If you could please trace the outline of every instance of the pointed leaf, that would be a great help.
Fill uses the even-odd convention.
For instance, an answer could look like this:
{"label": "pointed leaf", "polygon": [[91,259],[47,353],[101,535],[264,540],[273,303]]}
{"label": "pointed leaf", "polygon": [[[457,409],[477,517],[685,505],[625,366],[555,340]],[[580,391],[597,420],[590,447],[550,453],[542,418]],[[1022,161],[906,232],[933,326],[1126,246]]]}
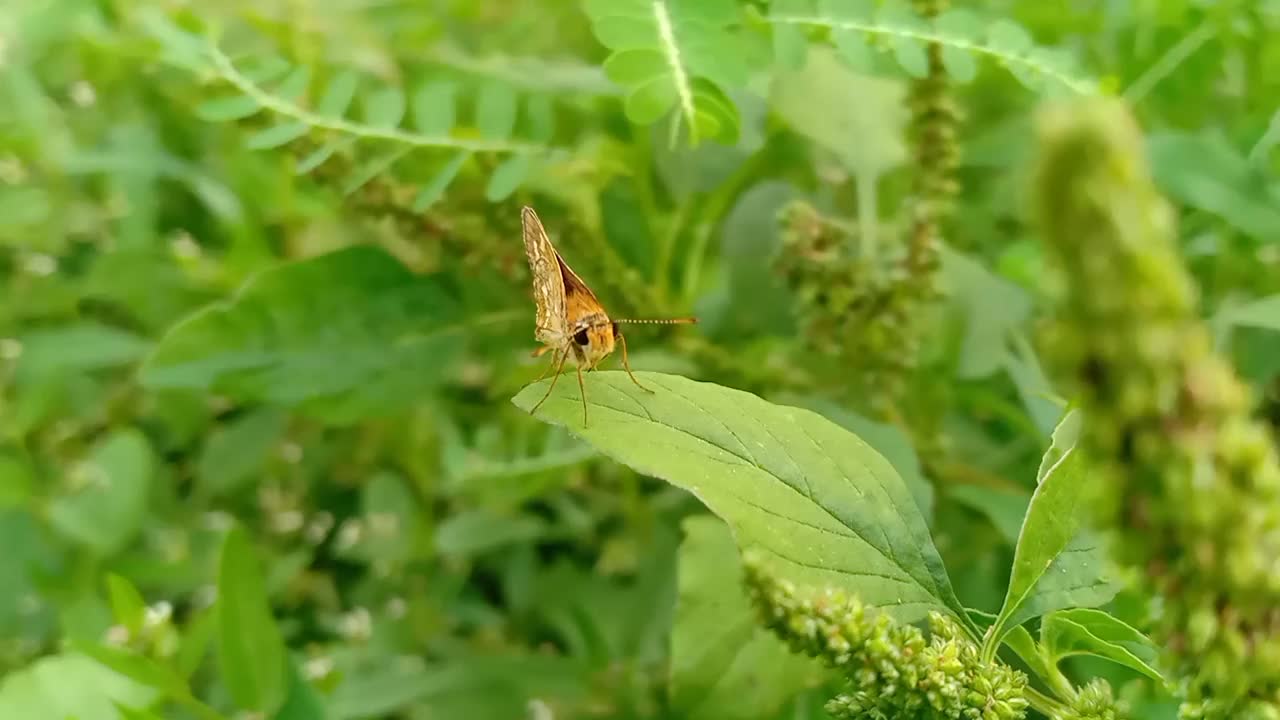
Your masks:
{"label": "pointed leaf", "polygon": [[433,205],[444,193],[455,178],[463,165],[471,155],[467,152],[459,152],[419,191],[413,202],[412,208],[415,213],[423,212]]}
{"label": "pointed leaf", "polygon": [[186,682],[169,668],[155,660],[126,649],[102,645],[76,644],[76,649],[119,674],[143,685],[157,690],[169,697],[184,697],[189,691]]}
{"label": "pointed leaf", "polygon": [[375,127],[389,128],[398,126],[403,118],[406,108],[406,101],[403,92],[397,87],[385,87],[377,90],[368,96],[364,104],[364,118],[367,123]]}
{"label": "pointed leaf", "polygon": [[270,127],[252,134],[246,140],[246,146],[251,149],[258,150],[271,149],[285,145],[301,137],[307,133],[309,127],[305,122],[292,121]]}
{"label": "pointed leaf", "polygon": [[55,530],[67,538],[104,556],[113,554],[124,548],[139,532],[146,517],[146,509],[155,463],[152,447],[144,434],[133,428],[124,428],[104,437],[92,449],[87,459],[75,467],[71,475],[84,485],[55,498],[49,508],[49,519]]}
{"label": "pointed leaf", "polygon": [[352,137],[342,137],[329,141],[310,153],[298,162],[294,169],[295,174],[302,175],[312,171],[324,163],[335,153],[353,144],[354,140]]}
{"label": "pointed leaf", "polygon": [[245,532],[237,527],[229,531],[223,545],[219,564],[217,608],[218,628],[217,650],[222,680],[238,707],[273,714],[284,702],[287,692],[287,656],[283,638],[272,614],[261,569],[254,549]]}
{"label": "pointed leaf", "polygon": [[138,633],[142,628],[146,611],[146,603],[134,585],[124,578],[113,573],[108,575],[106,581],[109,601],[112,609],[112,614],[116,622],[125,628],[132,634]]}
{"label": "pointed leaf", "polygon": [[[779,573],[799,584],[845,588],[901,621],[916,621],[932,610],[948,611],[967,623],[923,517],[906,485],[887,461],[856,436],[813,412],[769,403],[751,394],[671,375],[643,372],[635,375],[652,393],[639,389],[624,372],[596,372],[585,376],[590,422],[584,427],[581,397],[575,382],[560,382],[539,410],[537,416],[568,428],[606,454],[642,473],[663,479],[689,491],[729,523],[740,546],[758,547],[780,565]],[[527,411],[545,394],[550,380],[526,387],[513,401]]]}
{"label": "pointed leaf", "polygon": [[1005,601],[991,633],[997,642],[1007,630],[1037,616],[1066,607],[1088,607],[1104,604],[1114,596],[1119,587],[1104,576],[1106,558],[1088,533],[1082,531],[1081,485],[1086,481],[1084,461],[1076,446],[1081,418],[1079,411],[1072,411],[1065,416],[1053,433],[1052,443],[1042,462],[1039,484],[1031,499],[1019,538]]}
{"label": "pointed leaf", "polygon": [[491,202],[498,202],[505,199],[523,183],[532,168],[532,160],[530,156],[525,154],[517,154],[510,157],[495,169],[486,187],[485,196]]}
{"label": "pointed leaf", "polygon": [[297,102],[305,96],[309,87],[311,76],[310,68],[303,66],[299,66],[294,69],[279,85],[275,90],[274,94],[290,102]]}
{"label": "pointed leaf", "polygon": [[432,82],[422,86],[414,93],[413,108],[415,127],[425,135],[447,135],[455,125],[456,111],[455,105],[456,86],[449,82]]}
{"label": "pointed leaf", "polygon": [[249,117],[260,111],[262,107],[254,97],[243,95],[235,95],[226,97],[207,100],[196,106],[195,114],[202,119],[213,122],[223,122],[237,120]]}
{"label": "pointed leaf", "polygon": [[537,142],[550,143],[555,134],[555,111],[551,99],[544,95],[530,95],[526,103],[526,110],[529,138]]}
{"label": "pointed leaf", "polygon": [[514,91],[506,85],[495,83],[489,83],[482,87],[477,100],[476,115],[476,125],[482,137],[493,139],[505,139],[510,137],[515,125],[518,109],[518,99]]}
{"label": "pointed leaf", "polygon": [[[782,705],[799,691],[820,681],[826,675],[818,662],[790,652],[783,642],[759,624],[756,610],[739,589],[742,582],[742,569],[733,538],[722,521],[711,516],[699,516],[684,521],[685,540],[680,548],[675,622],[671,634],[670,686],[671,706],[682,717],[696,719],[752,720],[775,715]],[[768,668],[769,682],[759,682],[760,670]]]}
{"label": "pointed leaf", "polygon": [[1121,620],[1101,611],[1090,609],[1071,609],[1052,613],[1044,618],[1041,625],[1041,643],[1054,663],[1070,655],[1088,654],[1108,659],[1137,671],[1157,681],[1164,681],[1161,675],[1154,667],[1157,661],[1157,650],[1147,637]]}
{"label": "pointed leaf", "polygon": [[342,189],[343,195],[350,195],[386,171],[409,152],[410,147],[405,146],[396,148],[367,161],[359,168],[343,183]]}
{"label": "pointed leaf", "polygon": [[344,70],[331,79],[324,93],[316,106],[316,113],[322,116],[332,118],[342,118],[350,106],[358,87],[359,79],[358,74],[350,70]]}

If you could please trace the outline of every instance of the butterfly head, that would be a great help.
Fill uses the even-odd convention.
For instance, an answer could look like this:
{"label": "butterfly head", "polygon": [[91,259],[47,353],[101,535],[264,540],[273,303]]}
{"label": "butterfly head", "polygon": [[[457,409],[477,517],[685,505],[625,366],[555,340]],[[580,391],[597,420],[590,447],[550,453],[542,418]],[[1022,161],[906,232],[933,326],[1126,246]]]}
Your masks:
{"label": "butterfly head", "polygon": [[572,336],[572,341],[575,346],[580,357],[584,358],[588,365],[593,366],[613,351],[615,346],[615,329],[613,324],[608,322],[601,323],[580,323],[576,328]]}

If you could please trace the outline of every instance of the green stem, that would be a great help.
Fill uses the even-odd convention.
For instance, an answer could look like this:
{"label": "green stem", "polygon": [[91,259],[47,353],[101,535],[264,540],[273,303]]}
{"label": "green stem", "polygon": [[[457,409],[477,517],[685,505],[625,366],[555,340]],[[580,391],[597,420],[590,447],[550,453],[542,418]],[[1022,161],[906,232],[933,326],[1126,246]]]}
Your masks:
{"label": "green stem", "polygon": [[[759,167],[769,155],[764,149],[754,153],[740,165],[736,171],[711,194],[703,205],[700,219],[694,231],[686,264],[681,297],[685,307],[692,303],[702,276],[702,267],[713,232],[718,228],[734,202],[741,194],[758,176]],[[762,147],[768,147],[770,143],[766,140]]]}
{"label": "green stem", "polygon": [[1041,714],[1047,717],[1053,717],[1065,715],[1069,708],[1065,703],[1048,696],[1028,686],[1025,689],[1025,696],[1031,707]]}

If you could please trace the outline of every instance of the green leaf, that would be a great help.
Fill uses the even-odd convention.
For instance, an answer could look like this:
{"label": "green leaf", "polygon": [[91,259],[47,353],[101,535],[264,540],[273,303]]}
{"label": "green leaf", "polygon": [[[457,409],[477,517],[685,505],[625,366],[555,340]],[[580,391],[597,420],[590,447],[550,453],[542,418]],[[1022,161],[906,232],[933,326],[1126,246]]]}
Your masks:
{"label": "green leaf", "polygon": [[1224,337],[1234,327],[1248,327],[1280,331],[1280,293],[1239,304],[1224,305],[1211,321],[1217,335]]}
{"label": "green leaf", "polygon": [[272,720],[322,720],[328,717],[328,711],[323,696],[307,682],[300,672],[295,662],[289,661],[289,690],[286,700]]}
{"label": "green leaf", "polygon": [[117,673],[148,687],[153,688],[169,698],[182,698],[190,694],[186,681],[168,668],[155,660],[126,649],[102,645],[76,645],[76,649]]}
{"label": "green leaf", "polygon": [[292,70],[274,90],[274,95],[291,102],[298,102],[305,96],[309,87],[311,76],[310,68],[306,66],[298,66]]}
{"label": "green leaf", "polygon": [[369,95],[364,102],[364,112],[363,117],[368,124],[375,127],[389,128],[398,126],[403,118],[406,108],[406,100],[403,92],[398,87],[391,86],[380,88]]}
{"label": "green leaf", "polygon": [[470,157],[470,152],[459,152],[451,158],[431,180],[421,188],[413,202],[412,209],[414,213],[421,213],[428,209],[443,196],[446,190],[455,179],[461,168]]}
{"label": "green leaf", "polygon": [[30,331],[17,337],[22,350],[17,367],[17,380],[22,381],[60,375],[65,373],[93,371],[121,366],[134,362],[145,354],[149,346],[147,341],[131,333],[105,325],[89,322],[82,322]]}
{"label": "green leaf", "polygon": [[139,532],[145,519],[147,500],[154,470],[154,454],[146,436],[134,428],[124,428],[115,431],[96,443],[85,460],[77,465],[70,474],[73,482],[80,485],[54,499],[49,508],[49,519],[55,529],[64,536],[104,556],[113,554],[124,548]]}
{"label": "green leaf", "polygon": [[951,9],[944,12],[934,19],[935,32],[940,36],[950,39],[951,43],[941,45],[941,58],[949,76],[960,84],[972,81],[977,75],[977,63],[971,51],[964,46],[980,44],[983,32],[982,22],[975,13],[962,9]]}
{"label": "green leaf", "polygon": [[38,659],[24,668],[9,673],[0,678],[0,718],[42,719],[46,718],[92,720],[118,718],[114,703],[132,706],[146,706],[152,702],[156,694],[154,690],[119,674],[90,658],[78,653],[63,653]]}
{"label": "green leaf", "polygon": [[293,121],[278,124],[252,134],[244,141],[249,149],[258,150],[271,149],[285,145],[301,137],[307,133],[309,127],[305,122],[297,121]]}
{"label": "green leaf", "polygon": [[146,610],[146,604],[136,587],[127,579],[112,573],[107,575],[106,582],[108,594],[113,616],[116,622],[127,629],[132,634],[136,634],[142,629]]}
{"label": "green leaf", "polygon": [[485,190],[485,198],[491,202],[499,202],[510,196],[526,179],[532,168],[532,158],[525,154],[517,154],[511,156],[496,168],[490,178]]}
{"label": "green leaf", "polygon": [[947,489],[947,496],[952,498],[986,516],[1005,539],[1013,546],[1017,543],[1030,498],[1027,492],[974,485],[958,485]]}
{"label": "green leaf", "polygon": [[1260,240],[1274,240],[1280,223],[1280,189],[1253,165],[1245,156],[1218,133],[1201,135],[1167,132],[1152,136],[1148,142],[1153,174],[1161,189],[1183,205],[1214,215],[1237,229]]}
{"label": "green leaf", "polygon": [[896,30],[889,37],[889,44],[900,67],[910,76],[920,78],[928,76],[928,60],[924,43],[912,35],[920,35],[928,33],[930,29],[925,22],[906,5],[891,1],[883,4],[878,13],[877,22],[880,26]]}
{"label": "green leaf", "polygon": [[1011,629],[1006,635],[1003,641],[1041,680],[1054,677],[1056,672],[1054,665],[1045,655],[1025,627],[1020,626]]}
{"label": "green leaf", "polygon": [[424,84],[413,95],[413,110],[415,126],[423,135],[447,135],[455,124],[456,112],[455,104],[456,86],[451,82],[438,81]]}
{"label": "green leaf", "polygon": [[465,316],[446,277],[414,275],[384,251],[373,246],[357,246],[261,272],[230,301],[205,308],[170,329],[141,370],[141,382],[153,388],[185,388],[219,392],[241,400],[296,407],[337,420],[385,414],[416,400],[444,379],[442,374],[466,347],[468,338],[515,317],[507,314],[475,318]]}
{"label": "green leaf", "polygon": [[[799,691],[820,681],[825,673],[816,661],[790,652],[786,645],[759,623],[756,610],[741,591],[742,570],[734,540],[721,520],[703,515],[684,521],[685,540],[680,549],[675,623],[671,633],[670,670],[670,705],[681,718],[698,719],[750,720],[774,716],[783,704]],[[760,673],[767,670],[768,682],[760,682]]]}
{"label": "green leaf", "polygon": [[1101,611],[1090,609],[1069,609],[1046,615],[1041,624],[1041,643],[1054,664],[1071,655],[1087,654],[1104,658],[1128,667],[1162,683],[1163,677],[1154,667],[1157,660],[1157,650],[1147,637],[1121,620]]}
{"label": "green leaf", "polygon": [[1031,315],[1032,305],[1031,300],[1022,288],[992,273],[980,263],[969,257],[944,246],[941,255],[941,277],[950,301],[965,319],[965,331],[957,372],[961,378],[986,377],[1002,368],[1007,358],[1006,341],[1010,334],[1020,329]]}
{"label": "green leaf", "polygon": [[[770,92],[773,107],[782,119],[795,130],[835,154],[847,168],[860,176],[876,177],[901,164],[908,155],[902,139],[908,113],[904,109],[905,88],[900,82],[883,80],[850,72],[829,49],[815,48],[810,52],[808,64],[801,72],[780,72],[774,78]],[[823,112],[814,112],[815,103],[822,103]]]}
{"label": "green leaf", "polygon": [[[856,593],[867,603],[906,623],[918,620],[933,610],[948,611],[967,622],[917,504],[891,465],[859,438],[809,410],[770,404],[754,395],[676,376],[644,372],[635,374],[653,393],[640,390],[624,372],[595,372],[585,376],[591,424],[584,426],[581,399],[573,379],[559,384],[539,410],[539,417],[564,426],[610,456],[641,473],[664,479],[690,492],[729,523],[740,546],[759,547],[783,567],[779,572],[798,584],[839,587]],[[524,388],[513,401],[527,411],[545,394],[549,379]]]}
{"label": "green leaf", "polygon": [[190,678],[202,664],[217,630],[217,620],[216,607],[198,613],[188,620],[182,630],[182,635],[178,651],[174,660],[175,668],[183,677]]}
{"label": "green leaf", "polygon": [[342,189],[343,195],[350,195],[355,192],[386,171],[400,159],[409,152],[410,147],[397,147],[381,154],[365,162],[343,184]]}
{"label": "green leaf", "polygon": [[1104,604],[1114,596],[1118,586],[1105,577],[1106,558],[1090,535],[1082,531],[1081,487],[1086,481],[1084,460],[1076,445],[1081,419],[1079,411],[1070,411],[1054,431],[1051,446],[1042,460],[1039,483],[1030,501],[1019,537],[1005,600],[998,618],[991,630],[991,642],[998,642],[1009,627],[1017,626],[1034,617],[1067,607],[1088,607]]}
{"label": "green leaf", "polygon": [[530,139],[538,142],[549,143],[553,140],[555,133],[556,114],[551,99],[545,95],[529,95],[526,104],[527,125]]}
{"label": "green leaf", "polygon": [[310,172],[326,162],[336,152],[354,144],[354,139],[350,137],[340,137],[327,142],[298,161],[294,169],[295,174],[302,175]]}
{"label": "green leaf", "polygon": [[359,75],[352,70],[343,70],[331,79],[325,91],[316,106],[316,113],[321,116],[329,118],[339,118],[343,117],[354,99],[359,83]]}
{"label": "green leaf", "polygon": [[283,638],[272,614],[261,570],[252,544],[243,530],[235,527],[228,532],[221,551],[218,573],[216,610],[218,623],[217,650],[222,680],[228,692],[240,708],[272,714],[285,702],[288,686],[287,656]]}
{"label": "green leaf", "polygon": [[506,139],[510,137],[515,126],[518,109],[518,99],[516,93],[508,86],[497,83],[488,83],[481,87],[477,100],[476,111],[476,125],[481,136],[490,139]]}
{"label": "green leaf", "polygon": [[244,95],[236,95],[226,97],[207,100],[196,106],[194,113],[202,119],[213,122],[221,122],[232,121],[247,118],[259,112],[262,108],[259,102],[252,97]]}
{"label": "green leaf", "polygon": [[543,536],[547,532],[546,523],[537,517],[526,515],[512,517],[498,514],[491,510],[479,509],[455,513],[440,523],[436,529],[435,540],[436,549],[441,554],[455,556],[473,556],[515,543],[529,542]]}
{"label": "green leaf", "polygon": [[268,408],[252,411],[212,431],[206,439],[196,464],[196,479],[198,487],[210,497],[219,497],[237,492],[264,470],[271,450],[280,440],[287,423],[287,415],[276,409]]}

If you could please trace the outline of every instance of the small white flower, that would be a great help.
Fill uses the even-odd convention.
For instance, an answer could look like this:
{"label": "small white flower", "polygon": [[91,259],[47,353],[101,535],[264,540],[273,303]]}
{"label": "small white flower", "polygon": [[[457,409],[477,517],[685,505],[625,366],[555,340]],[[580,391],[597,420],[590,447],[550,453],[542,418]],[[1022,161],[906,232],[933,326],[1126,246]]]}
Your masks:
{"label": "small white flower", "polygon": [[295,532],[303,527],[305,520],[303,513],[298,510],[289,510],[276,513],[271,516],[272,528],[279,533],[290,533]]}
{"label": "small white flower", "polygon": [[407,605],[404,599],[398,596],[392,598],[387,602],[386,609],[387,615],[393,619],[399,619],[404,617],[407,611]]}
{"label": "small white flower", "polygon": [[306,678],[310,680],[318,680],[328,676],[333,671],[335,664],[331,656],[319,656],[310,659],[305,662],[303,668],[303,673]]}
{"label": "small white flower", "polygon": [[123,646],[128,643],[130,635],[128,629],[121,625],[112,625],[107,630],[104,636],[104,641],[107,645],[116,646]]}
{"label": "small white flower", "polygon": [[171,604],[166,601],[160,601],[153,605],[147,607],[144,613],[144,627],[153,628],[161,625],[165,623],[171,618],[173,609]]}
{"label": "small white flower", "polygon": [[290,464],[297,464],[303,459],[304,453],[302,446],[297,443],[291,442],[286,442],[281,445],[279,452],[281,458],[286,462]]}
{"label": "small white flower", "polygon": [[530,720],[554,720],[554,715],[549,705],[544,701],[538,698],[533,698],[528,701],[527,708]]}
{"label": "small white flower", "polygon": [[96,101],[96,93],[92,85],[83,79],[73,84],[70,91],[70,97],[73,103],[82,108],[92,106]]}
{"label": "small white flower", "polygon": [[181,231],[170,241],[170,249],[175,257],[184,260],[189,260],[197,258],[202,254],[202,250],[200,246],[189,232]]}
{"label": "small white flower", "polygon": [[58,261],[53,256],[41,253],[32,253],[25,256],[22,267],[27,274],[38,276],[46,276],[51,275],[57,271],[58,267]]}
{"label": "small white flower", "polygon": [[372,617],[365,607],[357,607],[348,613],[344,614],[339,622],[339,633],[349,639],[361,640],[368,639],[372,633]]}

